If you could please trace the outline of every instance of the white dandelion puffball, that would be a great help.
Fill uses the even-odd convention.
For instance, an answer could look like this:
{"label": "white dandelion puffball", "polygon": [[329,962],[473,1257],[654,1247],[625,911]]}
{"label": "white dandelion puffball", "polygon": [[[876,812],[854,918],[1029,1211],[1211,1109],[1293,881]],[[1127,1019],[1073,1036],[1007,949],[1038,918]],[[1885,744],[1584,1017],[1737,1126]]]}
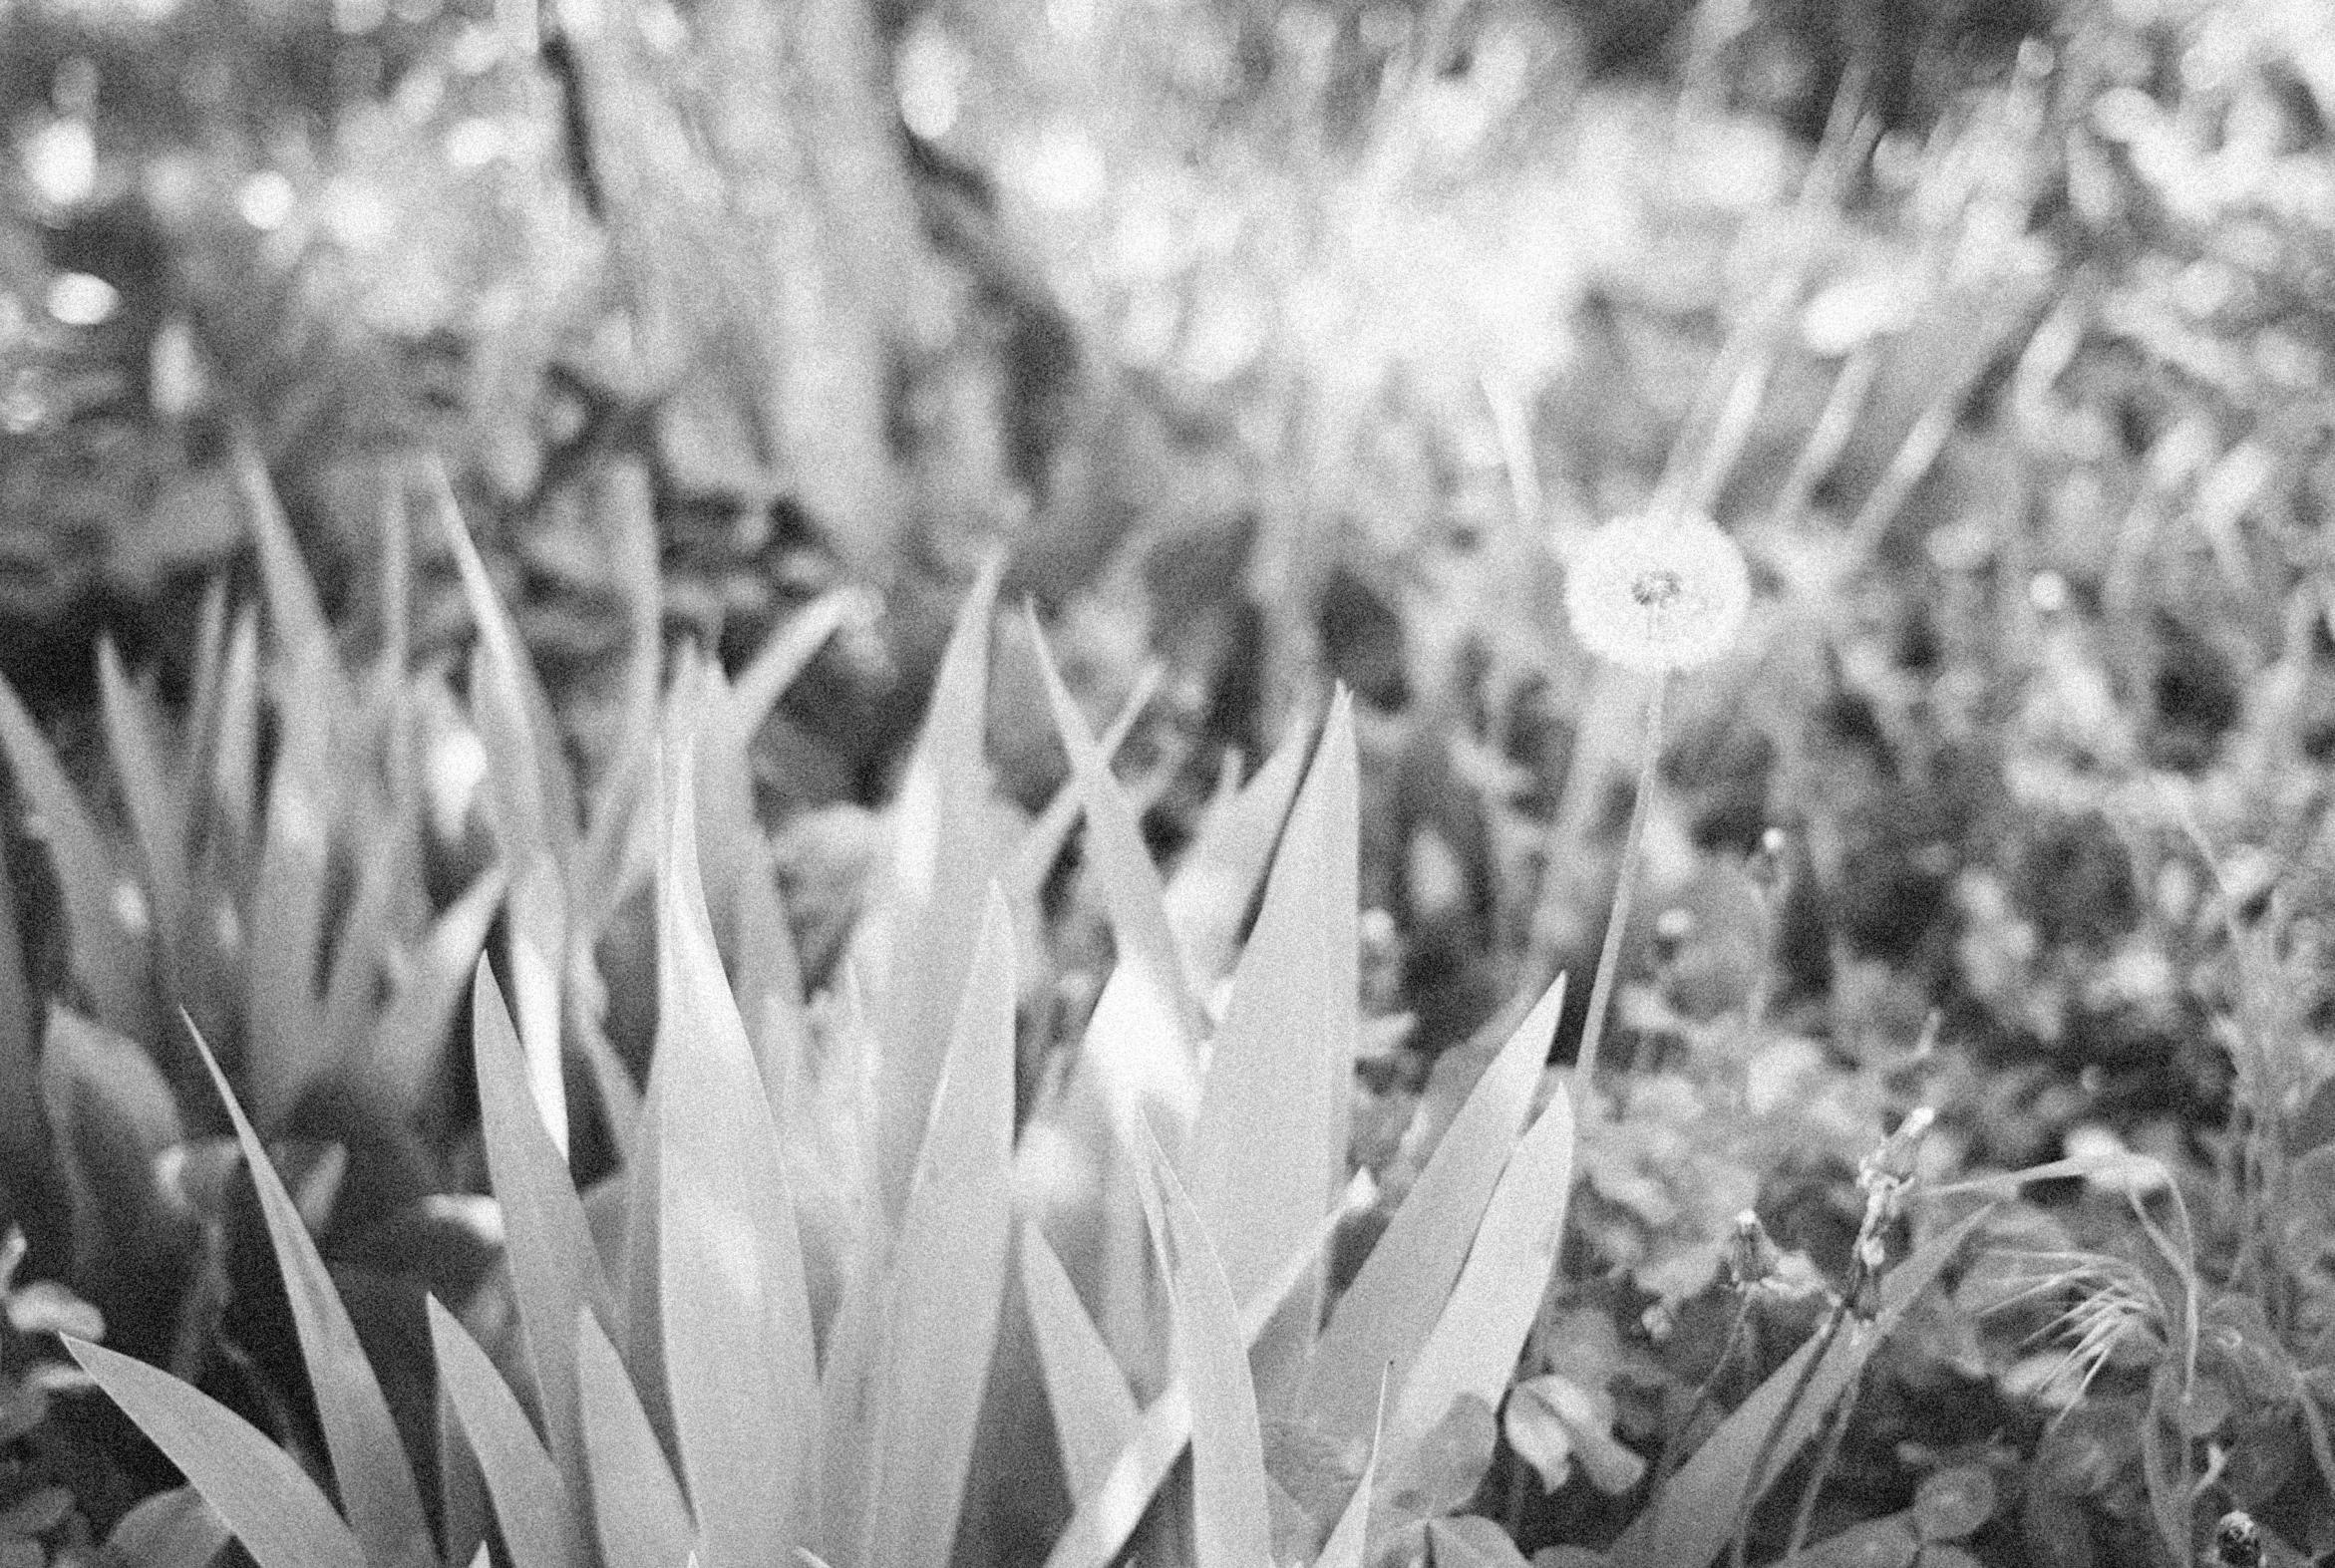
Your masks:
{"label": "white dandelion puffball", "polygon": [[1568,552],[1563,602],[1575,633],[1594,654],[1636,671],[1658,673],[1700,666],[1717,658],[1733,644],[1748,610],[1752,590],[1742,549],[1711,520],[1698,516],[1632,516],[1612,521],[1581,536]]}

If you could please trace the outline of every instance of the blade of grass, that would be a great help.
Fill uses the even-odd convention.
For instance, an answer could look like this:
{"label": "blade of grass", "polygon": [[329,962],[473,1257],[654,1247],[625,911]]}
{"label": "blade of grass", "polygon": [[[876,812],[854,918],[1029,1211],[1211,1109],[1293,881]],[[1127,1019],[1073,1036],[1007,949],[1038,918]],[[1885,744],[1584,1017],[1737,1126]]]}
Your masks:
{"label": "blade of grass", "polygon": [[46,846],[64,911],[73,973],[86,989],[98,1021],[133,1038],[145,1038],[153,1017],[147,949],[144,939],[125,926],[118,911],[117,891],[129,884],[115,866],[99,827],[68,780],[54,752],[9,683],[0,678],[0,751],[4,751],[18,793],[27,810],[26,830]]}
{"label": "blade of grass", "polygon": [[199,1036],[193,1042],[228,1112],[258,1197],[291,1309],[337,1484],[371,1568],[432,1564],[436,1558],[409,1460],[374,1372],[316,1246],[225,1078]]}
{"label": "blade of grass", "polygon": [[1497,1410],[1532,1321],[1537,1314],[1561,1244],[1572,1179],[1574,1131],[1569,1096],[1555,1094],[1508,1157],[1469,1249],[1468,1257],[1432,1332],[1396,1393],[1389,1441],[1393,1461],[1399,1465],[1462,1394],[1474,1394]]}
{"label": "blade of grass", "polygon": [[713,940],[697,863],[692,753],[677,747],[658,899],[659,1056],[670,1078],[658,1096],[660,1294],[668,1384],[682,1463],[701,1526],[707,1568],[738,1568],[773,1559],[804,1534],[816,1496],[819,1385],[797,1217],[767,1099]]}
{"label": "blade of grass", "polygon": [[438,1452],[441,1509],[440,1530],[444,1560],[450,1563],[467,1561],[484,1542],[492,1523],[492,1508],[481,1469],[445,1382],[441,1379],[434,1400],[435,1431]]}
{"label": "blade of grass", "polygon": [[907,1197],[915,1158],[974,948],[992,873],[989,774],[984,754],[988,648],[999,566],[992,560],[960,606],[919,740],[893,807],[889,863],[879,881],[871,916],[860,924],[858,957],[872,986],[884,1051],[877,1065],[876,1178],[885,1216],[897,1216]]}
{"label": "blade of grass", "polygon": [[604,1325],[612,1320],[613,1296],[567,1167],[535,1112],[516,1034],[487,961],[477,963],[472,1002],[474,1049],[482,1131],[493,1189],[504,1212],[506,1254],[522,1338],[548,1441],[571,1498],[588,1494],[573,1349],[576,1314],[587,1311]]}
{"label": "blade of grass", "polygon": [[1546,991],[1493,1060],[1439,1140],[1431,1157],[1336,1307],[1307,1370],[1304,1397],[1311,1417],[1327,1432],[1356,1435],[1370,1415],[1374,1389],[1383,1380],[1400,1390],[1445,1309],[1522,1126],[1562,1008],[1566,983],[1561,975]]}
{"label": "blade of grass", "polygon": [[889,1568],[942,1568],[949,1562],[1001,1310],[1010,1235],[1015,1046],[1014,930],[1001,893],[993,885],[893,1254],[869,1461],[873,1468],[858,1563]]}
{"label": "blade of grass", "polygon": [[1055,1252],[1039,1228],[1026,1222],[1021,1230],[1020,1276],[1071,1496],[1084,1497],[1101,1485],[1113,1463],[1135,1434],[1141,1412],[1125,1378]]}
{"label": "blade of grass", "polygon": [[[1680,1467],[1607,1552],[1612,1568],[1705,1568],[1726,1547],[1738,1515],[1738,1505],[1764,1445],[1770,1449],[1772,1471],[1781,1471],[1814,1433],[1828,1411],[1845,1392],[1918,1295],[1935,1279],[1992,1210],[1991,1203],[1925,1242],[1883,1278],[1879,1313],[1858,1332],[1835,1337],[1797,1404],[1791,1399],[1820,1343],[1812,1339],[1763,1382]],[[1789,1413],[1789,1422],[1769,1445],[1768,1432]]]}
{"label": "blade of grass", "polygon": [[[1357,1028],[1357,768],[1350,703],[1340,694],[1273,865],[1254,932],[1240,957],[1181,1165],[1237,1299],[1249,1299],[1277,1264],[1312,1234],[1344,1177]],[[1294,1357],[1309,1349],[1317,1310],[1303,1314]]]}
{"label": "blade of grass", "polygon": [[590,1498],[599,1542],[607,1568],[668,1568],[692,1555],[697,1531],[681,1489],[612,1344],[587,1311],[576,1318],[576,1362],[582,1425],[591,1478]]}
{"label": "blade of grass", "polygon": [[199,731],[210,747],[207,775],[208,804],[222,828],[217,860],[228,861],[241,857],[252,839],[258,784],[258,624],[248,611],[238,615],[231,633],[221,677],[215,727]]}
{"label": "blade of grass", "polygon": [[164,1372],[101,1346],[67,1337],[64,1344],[75,1360],[180,1470],[241,1541],[261,1568],[372,1568],[352,1531],[290,1455],[232,1411]]}
{"label": "blade of grass", "polygon": [[432,1344],[441,1385],[449,1391],[485,1479],[513,1568],[586,1568],[567,1487],[516,1400],[488,1357],[456,1319],[432,1295],[426,1302]]}
{"label": "blade of grass", "polygon": [[1151,1138],[1134,1166],[1147,1215],[1169,1287],[1175,1356],[1189,1387],[1193,1480],[1194,1568],[1259,1568],[1273,1561],[1261,1434],[1247,1349],[1229,1283],[1195,1205],[1183,1189],[1165,1150]]}
{"label": "blade of grass", "polygon": [[38,1190],[49,1169],[49,1133],[41,1113],[37,1042],[38,1012],[25,970],[14,883],[4,859],[0,856],[0,1200],[13,1213],[32,1215]]}

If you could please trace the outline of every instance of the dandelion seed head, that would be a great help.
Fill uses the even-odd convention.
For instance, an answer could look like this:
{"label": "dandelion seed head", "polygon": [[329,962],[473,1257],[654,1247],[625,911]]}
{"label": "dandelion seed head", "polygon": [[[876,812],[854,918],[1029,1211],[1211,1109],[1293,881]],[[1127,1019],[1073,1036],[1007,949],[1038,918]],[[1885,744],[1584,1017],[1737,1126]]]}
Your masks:
{"label": "dandelion seed head", "polygon": [[1711,520],[1699,516],[1625,516],[1592,530],[1573,546],[1566,564],[1565,607],[1574,632],[1593,653],[1625,667],[1649,673],[1691,668],[1714,661],[1733,644],[1751,601],[1749,575],[1740,547]]}

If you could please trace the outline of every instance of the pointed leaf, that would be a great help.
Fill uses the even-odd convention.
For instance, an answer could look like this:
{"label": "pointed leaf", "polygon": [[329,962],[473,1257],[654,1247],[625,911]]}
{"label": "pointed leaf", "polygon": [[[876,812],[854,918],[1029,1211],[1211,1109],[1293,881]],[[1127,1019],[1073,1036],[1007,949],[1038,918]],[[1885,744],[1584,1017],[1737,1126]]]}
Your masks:
{"label": "pointed leaf", "polygon": [[515,1033],[487,961],[477,964],[473,995],[473,1032],[482,1127],[493,1190],[502,1207],[512,1292],[549,1443],[571,1497],[585,1496],[585,1473],[573,1355],[575,1318],[579,1310],[593,1313],[603,1325],[612,1319],[613,1296],[567,1167],[536,1114]]}
{"label": "pointed leaf", "polygon": [[411,1108],[420,1101],[442,1060],[456,1007],[479,959],[507,884],[500,867],[492,867],[433,922],[401,985],[373,1025],[365,1072],[378,1084],[387,1088],[390,1104]]}
{"label": "pointed leaf", "polygon": [[1262,1568],[1273,1561],[1261,1435],[1246,1346],[1228,1282],[1195,1206],[1182,1188],[1166,1153],[1154,1140],[1137,1158],[1136,1174],[1169,1287],[1176,1360],[1189,1386],[1193,1474],[1194,1568]]}
{"label": "pointed leaf", "polygon": [[[1024,832],[1005,880],[1010,906],[1019,907],[1023,901],[1038,897],[1084,807],[1084,791],[1075,771],[1058,788],[1037,817]],[[1164,673],[1161,664],[1147,664],[1098,744],[1106,769],[1114,760],[1161,684]]]}
{"label": "pointed leaf", "polygon": [[292,1312],[336,1481],[371,1568],[430,1564],[436,1559],[409,1460],[374,1372],[358,1340],[350,1318],[301,1217],[207,1047],[198,1038],[195,1044],[230,1116],[258,1197]]}
{"label": "pointed leaf", "polygon": [[1362,1568],[1366,1560],[1368,1524],[1371,1517],[1385,1427],[1387,1397],[1393,1382],[1392,1366],[1382,1371],[1368,1452],[1358,1483],[1318,1556],[1314,1568]]}
{"label": "pointed leaf", "polygon": [[991,877],[991,784],[984,753],[988,648],[998,569],[994,562],[984,569],[958,613],[920,737],[892,807],[890,860],[856,938],[857,960],[870,979],[879,1016],[877,1037],[884,1041],[875,1105],[877,1177],[887,1217],[903,1206],[978,933]]}
{"label": "pointed leaf", "polygon": [[492,1505],[487,1495],[485,1479],[447,1386],[442,1380],[437,1386],[434,1411],[440,1481],[440,1531],[445,1562],[465,1562],[484,1544],[492,1523]]}
{"label": "pointed leaf", "polygon": [[258,677],[258,625],[247,611],[237,617],[229,639],[226,662],[221,673],[215,730],[203,731],[209,751],[207,782],[211,808],[219,814],[230,854],[239,855],[251,841],[258,784],[259,682]]}
{"label": "pointed leaf", "polygon": [[1560,1248],[1571,1187],[1574,1134],[1569,1096],[1555,1094],[1508,1158],[1477,1230],[1465,1264],[1433,1331],[1396,1394],[1388,1443],[1399,1463],[1462,1395],[1472,1395],[1497,1410],[1544,1294]]}
{"label": "pointed leaf", "polygon": [[261,1568],[370,1568],[355,1536],[292,1458],[238,1415],[166,1373],[98,1345],[68,1339],[67,1349],[90,1376],[165,1453],[242,1541]]}
{"label": "pointed leaf", "polygon": [[697,864],[692,757],[678,751],[659,891],[659,1068],[670,1076],[658,1095],[660,1289],[669,1391],[682,1461],[701,1528],[706,1568],[739,1568],[779,1560],[809,1523],[818,1450],[818,1375],[796,1213],[767,1099],[714,943]]}
{"label": "pointed leaf", "polygon": [[735,682],[740,732],[750,738],[760,730],[788,689],[834,632],[871,612],[866,591],[850,585],[832,589],[800,608],[768,638]]}
{"label": "pointed leaf", "polygon": [[438,1376],[452,1399],[484,1476],[514,1568],[585,1568],[567,1488],[513,1395],[467,1331],[432,1296],[426,1302]]}
{"label": "pointed leaf", "polygon": [[53,1135],[66,1191],[71,1201],[74,1278],[110,1297],[116,1287],[136,1291],[155,1270],[177,1262],[168,1236],[175,1227],[154,1177],[156,1159],[186,1137],[174,1095],[145,1053],[128,1039],[53,1003],[40,1065],[41,1103]]}
{"label": "pointed leaf", "polygon": [[697,1533],[677,1482],[612,1345],[589,1313],[578,1313],[576,1359],[583,1438],[589,1455],[592,1509],[606,1568],[669,1568],[691,1554]]}
{"label": "pointed leaf", "polygon": [[1307,730],[1295,726],[1252,781],[1213,801],[1166,890],[1168,917],[1188,960],[1195,985],[1206,990],[1230,971],[1257,892],[1305,772]]}
{"label": "pointed leaf", "polygon": [[1043,1232],[1027,1222],[1021,1231],[1020,1276],[1066,1474],[1073,1498],[1086,1496],[1103,1482],[1112,1464],[1133,1436],[1141,1413],[1124,1376]]}
{"label": "pointed leaf", "polygon": [[144,934],[130,929],[122,919],[122,892],[133,885],[115,866],[96,823],[69,781],[52,749],[10,685],[0,678],[0,751],[4,751],[18,795],[27,809],[26,829],[47,848],[65,916],[73,973],[87,989],[99,1022],[134,1038],[142,1037],[152,1018],[148,952]]}
{"label": "pointed leaf", "polygon": [[1014,932],[1001,893],[993,886],[894,1251],[874,1427],[861,1568],[943,1568],[949,1560],[1001,1309],[1010,1233],[1015,1046]]}
{"label": "pointed leaf", "polygon": [[1241,956],[1180,1169],[1189,1174],[1192,1194],[1238,1299],[1247,1300],[1276,1265],[1313,1233],[1344,1176],[1357,1029],[1357,775],[1350,702],[1340,696],[1272,868],[1254,932]]}
{"label": "pointed leaf", "polygon": [[49,1170],[49,1134],[41,1112],[40,1072],[35,1032],[40,1017],[24,967],[25,954],[18,925],[14,884],[4,859],[0,857],[0,1201],[13,1212],[29,1215],[37,1190]]}
{"label": "pointed leaf", "polygon": [[109,635],[99,642],[100,706],[112,765],[143,863],[155,927],[164,953],[185,940],[190,902],[188,852],[182,829],[184,807],[172,771],[164,761],[159,717],[149,699],[129,683],[112,639]]}
{"label": "pointed leaf", "polygon": [[1338,1301],[1307,1371],[1305,1396],[1312,1418],[1333,1434],[1356,1434],[1370,1415],[1376,1389],[1392,1368],[1392,1385],[1399,1390],[1441,1316],[1528,1109],[1561,1011],[1566,983],[1559,975],[1515,1030],[1471,1092],[1350,1286]]}
{"label": "pointed leaf", "polygon": [[312,577],[303,560],[262,458],[246,439],[235,440],[231,457],[257,550],[270,619],[287,662],[325,684],[324,699],[337,706],[346,700],[346,680],[333,636]]}
{"label": "pointed leaf", "polygon": [[279,1126],[311,1083],[324,1057],[323,1017],[315,995],[326,919],[330,817],[334,788],[331,768],[331,712],[297,700],[285,714],[269,786],[250,946],[266,960],[248,965],[250,1025],[243,1072],[260,1118],[271,1127]]}

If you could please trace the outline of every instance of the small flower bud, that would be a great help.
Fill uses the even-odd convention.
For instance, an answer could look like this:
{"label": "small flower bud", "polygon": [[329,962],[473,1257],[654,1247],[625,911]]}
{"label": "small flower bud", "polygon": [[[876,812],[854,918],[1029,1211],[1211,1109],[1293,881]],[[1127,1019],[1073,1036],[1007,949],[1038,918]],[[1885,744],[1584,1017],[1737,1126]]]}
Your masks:
{"label": "small flower bud", "polygon": [[1592,530],[1574,544],[1566,564],[1565,605],[1574,632],[1593,653],[1631,669],[1653,674],[1698,666],[1716,659],[1732,645],[1750,604],[1749,572],[1739,546],[1716,524],[1700,516],[1625,517]]}

